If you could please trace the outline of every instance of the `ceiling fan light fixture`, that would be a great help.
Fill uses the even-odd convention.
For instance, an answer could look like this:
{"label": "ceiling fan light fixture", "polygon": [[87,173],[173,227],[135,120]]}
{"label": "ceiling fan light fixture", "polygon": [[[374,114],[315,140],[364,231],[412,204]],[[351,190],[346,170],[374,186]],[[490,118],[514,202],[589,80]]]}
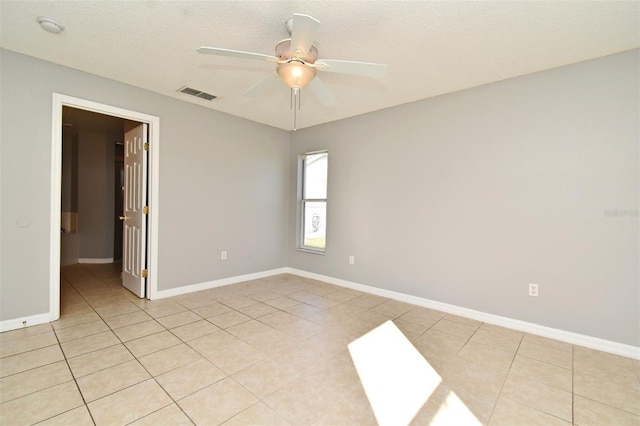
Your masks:
{"label": "ceiling fan light fixture", "polygon": [[288,62],[279,64],[275,70],[285,84],[292,89],[302,89],[315,77],[317,70],[313,67],[308,66],[300,61],[293,60]]}

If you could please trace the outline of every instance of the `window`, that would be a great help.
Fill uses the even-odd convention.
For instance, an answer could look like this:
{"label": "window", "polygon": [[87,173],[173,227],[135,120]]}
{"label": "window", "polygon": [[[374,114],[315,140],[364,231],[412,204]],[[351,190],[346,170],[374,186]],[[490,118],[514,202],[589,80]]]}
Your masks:
{"label": "window", "polygon": [[299,226],[300,231],[299,244],[300,249],[324,253],[326,245],[326,223],[328,152],[315,152],[301,155],[300,167],[301,175],[300,183]]}

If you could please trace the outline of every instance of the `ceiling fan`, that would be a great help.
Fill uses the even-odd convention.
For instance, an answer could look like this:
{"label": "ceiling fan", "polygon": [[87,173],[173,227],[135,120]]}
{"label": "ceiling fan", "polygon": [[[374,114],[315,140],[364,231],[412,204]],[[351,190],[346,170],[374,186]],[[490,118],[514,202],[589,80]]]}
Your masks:
{"label": "ceiling fan", "polygon": [[335,103],[335,98],[331,92],[324,84],[317,75],[318,71],[339,73],[363,76],[380,79],[387,75],[387,65],[374,63],[323,59],[318,61],[318,49],[314,44],[320,24],[318,20],[310,16],[302,14],[295,14],[286,22],[287,30],[292,37],[277,43],[274,56],[257,53],[210,47],[201,47],[197,49],[197,53],[272,62],[276,64],[275,72],[262,79],[243,93],[244,96],[253,97],[266,93],[283,82],[291,91],[291,107],[294,111],[294,131],[296,126],[296,110],[300,108],[300,92],[303,88],[307,88],[325,105],[331,105]]}

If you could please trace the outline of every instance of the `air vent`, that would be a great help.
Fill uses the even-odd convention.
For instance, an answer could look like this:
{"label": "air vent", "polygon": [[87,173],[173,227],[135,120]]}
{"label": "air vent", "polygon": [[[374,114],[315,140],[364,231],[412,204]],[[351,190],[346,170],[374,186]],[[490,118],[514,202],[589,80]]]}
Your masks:
{"label": "air vent", "polygon": [[217,96],[195,89],[186,86],[178,90],[180,92],[197,97],[210,101],[217,98]]}

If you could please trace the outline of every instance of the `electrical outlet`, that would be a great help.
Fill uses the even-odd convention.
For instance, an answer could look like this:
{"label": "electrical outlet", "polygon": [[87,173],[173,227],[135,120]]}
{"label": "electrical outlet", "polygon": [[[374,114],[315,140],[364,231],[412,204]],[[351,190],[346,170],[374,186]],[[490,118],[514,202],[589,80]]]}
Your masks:
{"label": "electrical outlet", "polygon": [[227,251],[222,251],[221,254],[220,259],[224,261],[225,260],[227,260]]}
{"label": "electrical outlet", "polygon": [[529,296],[538,297],[538,284],[534,283],[529,283]]}
{"label": "electrical outlet", "polygon": [[354,265],[355,261],[354,256],[349,256],[349,263],[350,265]]}

